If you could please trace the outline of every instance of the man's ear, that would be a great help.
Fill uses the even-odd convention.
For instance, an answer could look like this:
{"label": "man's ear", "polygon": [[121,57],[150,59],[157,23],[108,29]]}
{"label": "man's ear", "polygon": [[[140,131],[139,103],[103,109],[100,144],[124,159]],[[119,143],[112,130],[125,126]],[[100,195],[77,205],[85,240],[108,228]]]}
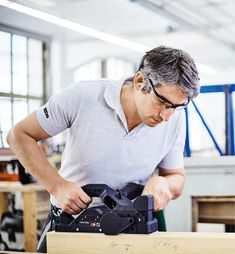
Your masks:
{"label": "man's ear", "polygon": [[142,90],[145,85],[144,82],[136,82],[138,83],[134,83],[134,86],[136,90]]}
{"label": "man's ear", "polygon": [[135,74],[134,80],[134,84],[137,89],[139,89],[143,88],[144,84],[144,78],[143,74],[139,71]]}
{"label": "man's ear", "polygon": [[145,85],[145,83],[143,82],[139,82],[137,83],[140,88],[143,88]]}

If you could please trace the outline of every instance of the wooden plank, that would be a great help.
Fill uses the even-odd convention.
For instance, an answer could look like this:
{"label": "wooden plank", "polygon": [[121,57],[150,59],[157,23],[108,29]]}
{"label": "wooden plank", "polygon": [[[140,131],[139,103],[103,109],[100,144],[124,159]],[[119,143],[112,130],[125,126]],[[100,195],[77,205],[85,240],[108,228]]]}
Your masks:
{"label": "wooden plank", "polygon": [[198,202],[199,211],[198,214],[198,221],[200,222],[213,223],[235,224],[235,202],[226,202],[222,201],[224,202],[217,202],[213,203],[209,202],[207,203],[202,202]]}
{"label": "wooden plank", "polygon": [[0,219],[2,214],[3,213],[5,212],[8,211],[8,202],[7,193],[0,193]]}
{"label": "wooden plank", "polygon": [[198,216],[198,203],[195,197],[192,197],[192,227],[191,231],[194,232],[198,231],[197,230]]}
{"label": "wooden plank", "polygon": [[36,254],[38,253],[28,252],[19,252],[5,251],[0,251],[0,254]]}
{"label": "wooden plank", "polygon": [[47,235],[47,254],[73,254],[77,253],[92,254],[122,254],[126,253],[135,254],[141,254],[145,253],[150,254],[154,254],[158,253],[165,254],[185,254],[192,253],[197,254],[201,253],[206,254],[219,254],[223,253],[230,254],[235,254],[235,234],[231,233],[216,233],[168,232],[156,232],[148,235],[128,234],[122,234],[115,236],[109,236],[97,233],[69,233],[49,232]]}
{"label": "wooden plank", "polygon": [[14,192],[18,191],[22,192],[39,191],[44,191],[45,189],[44,187],[38,184],[32,183],[33,184],[17,185],[13,185],[13,184],[9,186],[5,187],[0,187],[0,192]]}
{"label": "wooden plank", "polygon": [[25,246],[25,250],[29,252],[32,251],[36,251],[37,241],[37,230],[36,211],[36,194],[33,190],[32,192],[25,192],[23,193],[24,207],[24,232]]}
{"label": "wooden plank", "polygon": [[235,225],[235,220],[232,218],[225,218],[224,216],[222,217],[214,216],[216,217],[208,216],[209,217],[203,216],[205,217],[200,217],[199,221],[197,222],[202,223],[207,223],[220,224],[231,225]]}
{"label": "wooden plank", "polygon": [[193,196],[191,197],[196,198],[198,202],[235,202],[235,197],[234,195],[230,195],[224,196],[225,195],[221,196]]}

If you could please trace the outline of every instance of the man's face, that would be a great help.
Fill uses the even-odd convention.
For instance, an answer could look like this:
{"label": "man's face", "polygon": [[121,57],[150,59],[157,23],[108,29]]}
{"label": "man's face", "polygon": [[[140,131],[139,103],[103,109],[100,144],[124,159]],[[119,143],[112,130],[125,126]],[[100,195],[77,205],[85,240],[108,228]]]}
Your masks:
{"label": "man's face", "polygon": [[[157,125],[163,121],[168,121],[173,114],[175,110],[172,108],[168,108],[169,104],[165,103],[159,98],[151,92],[152,93],[145,93],[141,90],[145,84],[139,82],[137,77],[135,88],[135,99],[136,109],[139,116],[142,122],[149,126],[153,127]],[[162,97],[163,97],[173,105],[186,103],[188,100],[188,95],[181,90],[176,84],[175,86],[169,85],[163,85],[156,88],[157,93]],[[142,82],[146,82],[146,80],[142,80]],[[140,76],[139,79],[141,81]]]}

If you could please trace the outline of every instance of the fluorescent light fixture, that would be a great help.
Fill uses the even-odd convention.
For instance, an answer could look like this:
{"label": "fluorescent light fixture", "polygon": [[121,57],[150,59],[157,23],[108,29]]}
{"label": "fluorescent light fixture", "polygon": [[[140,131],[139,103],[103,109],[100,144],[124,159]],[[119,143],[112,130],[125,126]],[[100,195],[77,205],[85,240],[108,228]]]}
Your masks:
{"label": "fluorescent light fixture", "polygon": [[[133,42],[127,39],[117,36],[103,32],[97,30],[66,19],[44,12],[13,2],[6,0],[0,0],[0,5],[5,7],[19,12],[42,20],[61,27],[98,39],[104,41],[126,48],[142,53],[151,50],[151,47],[139,43]],[[215,71],[210,67],[197,63],[198,70],[203,73],[212,75]]]}
{"label": "fluorescent light fixture", "polygon": [[130,41],[130,40],[103,32],[97,30],[77,23],[57,16],[28,7],[21,4],[16,3],[6,0],[0,0],[0,5],[1,5],[5,7],[36,18],[40,19],[67,29],[87,35],[110,43],[142,53],[147,51],[151,49],[151,47],[138,43]]}

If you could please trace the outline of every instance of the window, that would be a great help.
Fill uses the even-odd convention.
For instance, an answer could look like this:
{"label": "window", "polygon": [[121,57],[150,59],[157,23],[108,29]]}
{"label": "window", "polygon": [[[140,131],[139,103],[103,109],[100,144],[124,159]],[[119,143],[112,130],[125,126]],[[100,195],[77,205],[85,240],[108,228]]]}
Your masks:
{"label": "window", "polygon": [[75,83],[82,80],[87,80],[98,79],[102,77],[102,64],[100,60],[96,60],[92,62],[84,65],[80,67],[74,71],[74,81]]}
{"label": "window", "polygon": [[44,100],[44,68],[43,51],[46,43],[40,40],[10,32],[0,30],[0,128],[1,134],[0,143],[0,147],[6,147],[6,134],[12,126],[37,108],[41,106]]}
{"label": "window", "polygon": [[102,59],[95,60],[78,68],[74,71],[74,81],[75,83],[82,80],[90,80],[94,79],[105,78],[118,79],[122,77],[128,77],[132,76],[135,72],[134,64],[120,59],[112,58],[107,58],[109,59],[101,60]]}
{"label": "window", "polygon": [[134,75],[135,71],[134,65],[133,64],[123,60],[114,58],[110,58],[106,60],[106,77],[109,78],[114,79],[118,79],[122,77],[129,77]]}
{"label": "window", "polygon": [[[198,97],[194,99],[198,109],[215,139],[222,152],[225,152],[225,116],[225,93],[201,93]],[[189,137],[192,155],[193,156],[215,156],[219,154],[211,138],[201,120],[192,103],[188,106],[189,116]]]}

